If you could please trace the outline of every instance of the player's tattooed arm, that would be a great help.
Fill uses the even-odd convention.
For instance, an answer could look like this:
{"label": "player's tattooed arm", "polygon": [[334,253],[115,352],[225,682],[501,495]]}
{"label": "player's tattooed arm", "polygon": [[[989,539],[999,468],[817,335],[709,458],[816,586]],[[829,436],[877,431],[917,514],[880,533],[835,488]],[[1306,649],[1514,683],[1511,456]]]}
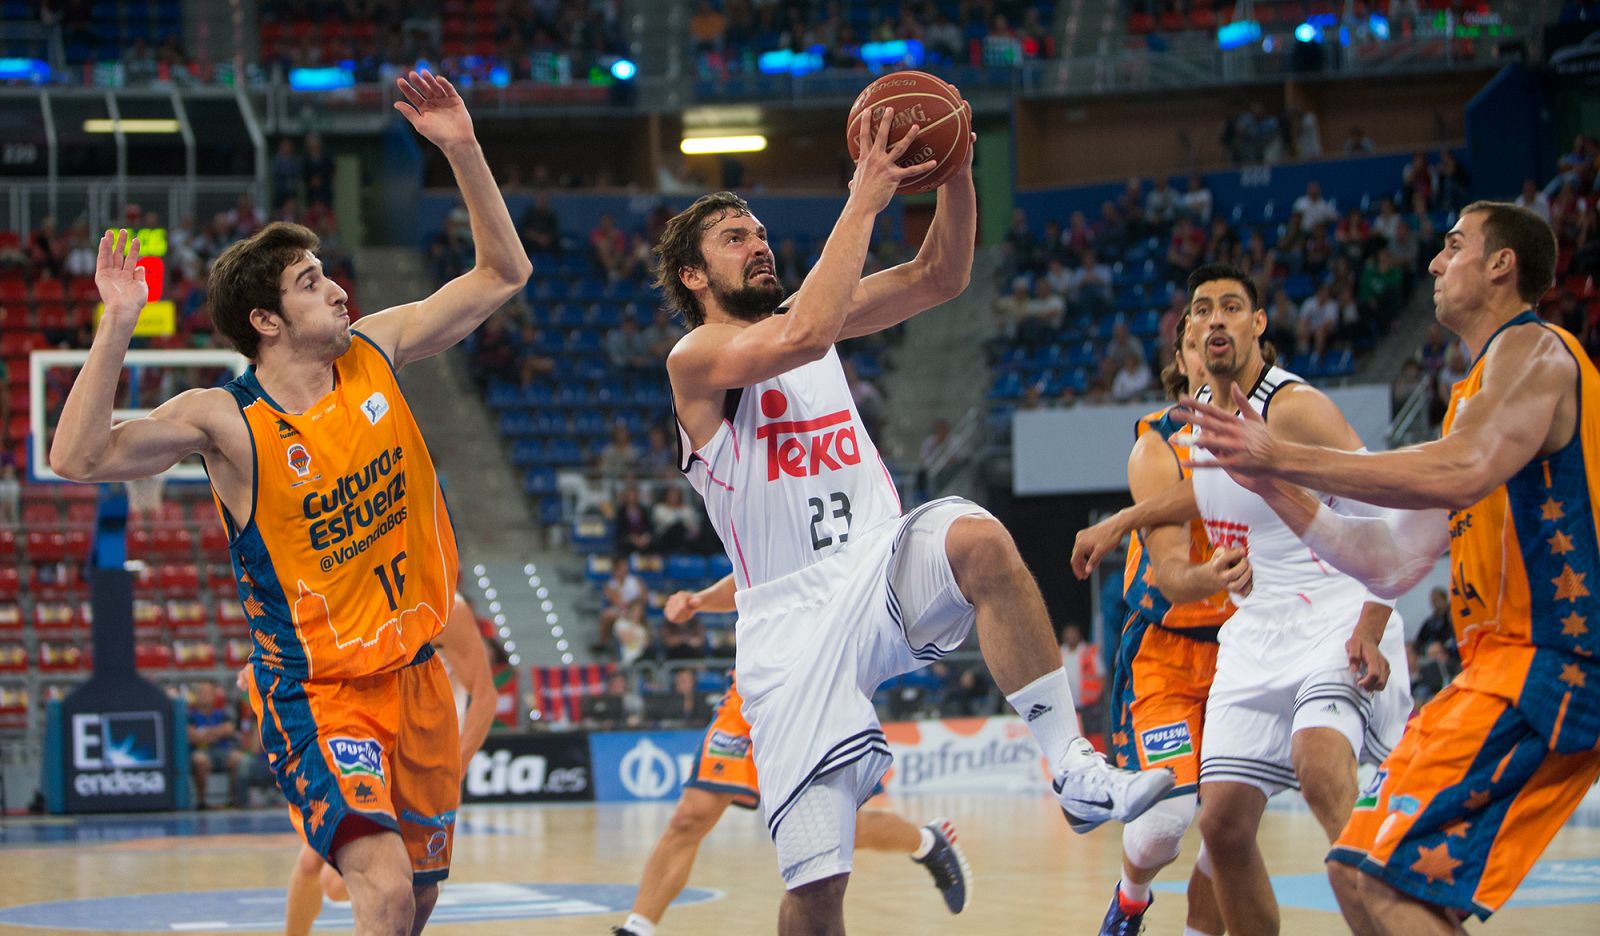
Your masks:
{"label": "player's tattooed arm", "polygon": [[403,98],[394,105],[420,133],[441,148],[455,175],[468,212],[475,253],[475,266],[422,301],[394,307],[363,318],[356,327],[386,351],[396,368],[438,353],[458,343],[521,290],[533,269],[479,144],[464,102],[449,81],[424,70],[396,80]]}

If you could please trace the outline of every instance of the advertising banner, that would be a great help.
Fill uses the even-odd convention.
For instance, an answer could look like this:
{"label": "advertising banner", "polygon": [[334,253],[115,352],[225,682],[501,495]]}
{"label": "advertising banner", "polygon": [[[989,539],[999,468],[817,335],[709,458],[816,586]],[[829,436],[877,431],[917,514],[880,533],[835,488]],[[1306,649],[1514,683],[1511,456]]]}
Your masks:
{"label": "advertising banner", "polygon": [[882,726],[894,756],[894,764],[884,782],[889,794],[942,793],[1002,793],[1033,792],[1049,788],[1042,755],[1021,718],[1014,716],[983,718],[961,718],[909,723],[889,723]]}
{"label": "advertising banner", "polygon": [[691,777],[704,734],[704,730],[681,730],[677,731],[595,733],[589,736],[595,779],[595,799],[602,801],[672,801],[678,798],[684,782]]}
{"label": "advertising banner", "polygon": [[462,795],[463,803],[512,803],[517,802],[588,801],[594,798],[588,737],[582,732],[552,734],[510,735],[491,734],[470,763]]}

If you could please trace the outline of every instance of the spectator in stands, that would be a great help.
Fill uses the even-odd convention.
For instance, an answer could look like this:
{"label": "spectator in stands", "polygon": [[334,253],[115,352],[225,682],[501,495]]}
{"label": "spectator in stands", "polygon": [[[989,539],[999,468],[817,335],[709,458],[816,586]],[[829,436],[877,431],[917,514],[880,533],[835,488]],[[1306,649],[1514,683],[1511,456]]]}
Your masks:
{"label": "spectator in stands", "polygon": [[1388,247],[1379,249],[1363,268],[1360,279],[1360,301],[1369,318],[1383,331],[1387,332],[1401,309],[1404,301],[1405,278],[1403,270],[1393,262],[1393,256]]}
{"label": "spectator in stands", "polygon": [[945,717],[983,717],[995,714],[997,707],[996,696],[988,680],[981,679],[974,668],[964,668],[958,673],[942,699],[941,708]]}
{"label": "spectator in stands", "polygon": [[1399,225],[1404,221],[1391,198],[1384,198],[1379,201],[1377,216],[1371,220],[1369,227],[1371,237],[1381,240],[1381,244],[1386,244],[1394,240]]}
{"label": "spectator in stands", "polygon": [[1549,222],[1551,213],[1551,204],[1544,192],[1540,191],[1534,180],[1530,178],[1524,181],[1521,192],[1514,202],[1517,206],[1531,210]]}
{"label": "spectator in stands", "polygon": [[1340,253],[1353,263],[1360,263],[1366,257],[1369,240],[1372,234],[1371,226],[1359,208],[1351,207],[1334,227],[1334,239]]}
{"label": "spectator in stands", "polygon": [[311,133],[306,136],[305,143],[306,153],[302,167],[305,202],[308,207],[318,205],[331,208],[334,201],[334,164],[332,159],[325,151],[320,134]]}
{"label": "spectator in stands", "polygon": [[[648,429],[645,449],[639,456],[636,464],[638,473],[641,477],[660,478],[672,478],[676,473],[676,450],[668,440],[667,431],[660,425],[653,425]],[[663,528],[658,521],[656,527],[658,531]]]}
{"label": "spectator in stands", "polygon": [[997,297],[991,305],[992,319],[995,336],[992,343],[1001,348],[1016,341],[1022,343],[1021,326],[1027,315],[1028,302],[1030,298],[1027,278],[1019,275],[1014,278],[1011,284],[1011,293]]}
{"label": "spectator in stands", "polygon": [[1144,209],[1146,222],[1154,228],[1164,230],[1176,220],[1179,214],[1180,202],[1179,195],[1169,184],[1166,175],[1156,175],[1152,190],[1145,196]]}
{"label": "spectator in stands", "polygon": [[1005,241],[1011,248],[1018,270],[1033,273],[1044,269],[1044,259],[1037,237],[1029,225],[1026,213],[1022,208],[1014,208],[1010,225],[1005,236]]}
{"label": "spectator in stands", "polygon": [[506,318],[497,315],[490,317],[476,336],[476,343],[472,353],[474,379],[479,381],[496,380],[505,381],[520,380],[522,373],[517,348],[510,334]]}
{"label": "spectator in stands", "polygon": [[1209,234],[1205,234],[1203,228],[1197,224],[1193,224],[1194,229],[1202,232],[1204,257],[1215,258],[1215,262],[1220,262],[1238,266],[1239,257],[1235,255],[1241,248],[1239,239],[1228,219],[1217,215],[1211,222]]}
{"label": "spectator in stands", "polygon": [[519,367],[518,379],[521,387],[526,388],[532,385],[537,378],[548,377],[555,373],[557,366],[556,360],[542,351],[544,345],[543,330],[529,319],[524,319],[517,339]]}
{"label": "spectator in stands", "polygon": [[551,207],[548,192],[540,191],[521,219],[520,232],[524,248],[530,256],[541,254],[560,255],[562,248],[559,218]]}
{"label": "spectator in stands", "polygon": [[1064,297],[1070,292],[1073,280],[1073,271],[1069,269],[1061,259],[1052,259],[1049,264],[1045,273],[1040,282],[1044,283],[1053,294]]}
{"label": "spectator in stands", "polygon": [[844,374],[853,399],[865,429],[874,438],[881,437],[887,415],[883,394],[872,381],[861,376],[854,360],[848,357],[843,364]]}
{"label": "spectator in stands", "polygon": [[1207,239],[1205,233],[1192,223],[1187,217],[1183,217],[1173,226],[1166,257],[1169,269],[1167,277],[1175,283],[1182,284],[1191,272],[1200,264],[1205,254]]}
{"label": "spectator in stands", "polygon": [[1459,664],[1440,641],[1435,640],[1427,644],[1418,662],[1417,677],[1413,683],[1413,698],[1420,703],[1424,703],[1435,696],[1459,674]]}
{"label": "spectator in stands", "polygon": [[1347,155],[1361,155],[1374,153],[1376,149],[1375,143],[1359,125],[1353,125],[1348,132],[1342,148]]}
{"label": "spectator in stands", "polygon": [[1140,398],[1151,385],[1152,380],[1150,370],[1142,353],[1125,355],[1112,383],[1112,397],[1117,402],[1129,402]]}
{"label": "spectator in stands", "polygon": [[1296,158],[1303,160],[1314,159],[1322,156],[1323,150],[1319,119],[1314,111],[1291,111],[1292,118],[1289,124],[1295,132],[1294,144]]}
{"label": "spectator in stands", "polygon": [[463,274],[474,261],[476,253],[471,236],[468,214],[464,206],[456,206],[447,215],[444,227],[436,236],[429,249],[429,258],[436,282],[443,284]]}
{"label": "spectator in stands", "polygon": [[965,58],[965,39],[959,26],[953,22],[944,10],[940,9],[937,13],[932,24],[928,26],[924,33],[924,43],[927,51],[935,60],[948,64],[960,64]]}
{"label": "spectator in stands", "polygon": [[1305,194],[1296,199],[1293,205],[1292,214],[1299,217],[1304,230],[1310,231],[1321,225],[1337,222],[1339,215],[1333,203],[1323,197],[1320,183],[1314,180],[1307,183]]}
{"label": "spectator in stands", "polygon": [[1576,185],[1569,183],[1562,186],[1555,198],[1551,201],[1549,221],[1562,250],[1569,251],[1575,247],[1582,219],[1588,208],[1587,200],[1580,195]]}
{"label": "spectator in stands", "polygon": [[[596,653],[610,652],[618,622],[624,619],[635,625],[644,620],[647,593],[642,581],[630,569],[631,552],[619,550],[612,559],[611,576],[602,586],[603,606],[599,616],[599,628],[596,642],[590,649]],[[633,490],[634,500],[637,501],[637,491],[629,486],[626,490]]]}
{"label": "spectator in stands", "polygon": [[1192,222],[1199,225],[1209,224],[1213,210],[1213,194],[1205,184],[1199,173],[1191,172],[1188,178],[1187,189],[1180,202],[1182,212],[1189,217]]}
{"label": "spectator in stands", "polygon": [[666,309],[658,307],[651,325],[642,331],[641,336],[647,348],[647,353],[658,367],[684,333]]}
{"label": "spectator in stands", "polygon": [[1437,188],[1436,207],[1450,211],[1456,211],[1469,201],[1471,185],[1468,170],[1457,162],[1452,151],[1448,149],[1441,149],[1435,173]]}
{"label": "spectator in stands", "polygon": [[651,522],[654,533],[653,551],[661,553],[688,552],[703,553],[713,551],[716,547],[705,534],[700,507],[687,501],[681,483],[672,483],[664,487],[661,498],[651,509]]}
{"label": "spectator in stands", "polygon": [[630,315],[623,317],[621,324],[607,333],[605,340],[607,358],[614,367],[624,371],[640,371],[648,369],[659,369],[663,358],[653,356],[649,342],[641,331],[635,318]]}
{"label": "spectator in stands", "polygon": [[594,262],[606,271],[613,281],[622,278],[628,245],[626,235],[616,224],[613,215],[608,212],[602,215],[596,227],[590,231],[589,242]]}
{"label": "spectator in stands", "polygon": [[[1026,322],[1035,323],[1028,327],[1042,333],[1043,337],[1041,344],[1049,341],[1061,326],[1066,312],[1066,303],[1063,296],[1055,291],[1051,279],[1046,276],[1040,276],[1035,283],[1033,293],[1026,305]],[[1053,265],[1059,266],[1059,261],[1052,261]]]}
{"label": "spectator in stands", "polygon": [[298,197],[303,174],[302,163],[291,138],[285,137],[279,140],[277,150],[272,159],[270,166],[272,186],[272,207],[281,207],[286,200]]}
{"label": "spectator in stands", "polygon": [[63,265],[64,272],[67,277],[81,277],[92,278],[97,260],[97,244],[90,236],[86,219],[81,218],[67,230],[64,240],[66,249],[66,255]]}
{"label": "spectator in stands", "polygon": [[[1338,323],[1335,329],[1334,338],[1347,346],[1363,333],[1363,321],[1362,306],[1358,303],[1355,292],[1356,288],[1353,281],[1346,280],[1339,283],[1334,290],[1334,297],[1338,310]],[[1386,328],[1386,322],[1380,322],[1382,326]]]}
{"label": "spectator in stands", "polygon": [[695,52],[699,54],[721,51],[727,30],[727,22],[721,11],[708,0],[700,0],[695,12],[691,18],[689,26]]}
{"label": "spectator in stands", "polygon": [[1144,196],[1141,180],[1137,176],[1128,178],[1123,193],[1119,196],[1117,207],[1127,227],[1128,236],[1136,238],[1144,235],[1148,221],[1144,213]]}
{"label": "spectator in stands", "polygon": [[[1072,689],[1072,697],[1080,714],[1096,710],[1100,702],[1104,684],[1105,670],[1103,658],[1097,647],[1085,640],[1081,627],[1074,623],[1066,623],[1061,630],[1060,647],[1062,662]],[[1090,723],[1090,718],[1085,718],[1084,723]]]}
{"label": "spectator in stands", "polygon": [[664,617],[659,629],[662,656],[668,660],[698,659],[707,656],[707,631],[703,621],[699,615],[693,615],[677,623]]}
{"label": "spectator in stands", "polygon": [[1414,359],[1407,359],[1402,363],[1400,372],[1391,383],[1391,409],[1397,413],[1419,388],[1430,383],[1431,379],[1419,362]]}
{"label": "spectator in stands", "polygon": [[1403,168],[1401,178],[1403,197],[1406,202],[1414,205],[1419,203],[1429,208],[1434,207],[1438,193],[1438,177],[1435,168],[1428,164],[1425,153],[1418,151],[1413,154],[1412,160]]}
{"label": "spectator in stands", "polygon": [[1297,353],[1308,353],[1321,356],[1339,323],[1339,307],[1332,293],[1332,285],[1325,280],[1318,285],[1315,293],[1302,302],[1297,318],[1295,346]]}
{"label": "spectator in stands", "polygon": [[1587,199],[1585,209],[1579,220],[1577,234],[1573,241],[1572,260],[1569,269],[1569,274],[1586,274],[1591,277],[1600,275],[1600,198],[1592,197]]}
{"label": "spectator in stands", "polygon": [[1114,201],[1106,201],[1102,203],[1100,218],[1095,225],[1096,240],[1101,244],[1113,250],[1119,250],[1127,245],[1131,236],[1126,221]]}
{"label": "spectator in stands", "polygon": [[1102,315],[1112,310],[1113,277],[1111,267],[1098,259],[1095,250],[1085,250],[1080,256],[1080,264],[1073,279],[1070,303],[1073,310],[1091,315]]}
{"label": "spectator in stands", "polygon": [[663,719],[679,724],[698,726],[707,722],[711,716],[712,710],[707,698],[698,688],[698,671],[693,668],[684,668],[673,671],[672,686],[663,699],[652,706],[652,712],[659,712]]}
{"label": "spectator in stands", "polygon": [[191,775],[195,785],[197,809],[207,809],[207,784],[213,770],[226,770],[229,778],[229,793],[232,805],[243,806],[238,800],[239,781],[244,755],[236,747],[238,727],[216,683],[204,679],[193,686],[193,703],[188,712],[188,738],[191,751]]}
{"label": "spectator in stands", "polygon": [[1472,363],[1468,359],[1462,341],[1452,341],[1445,355],[1444,362],[1438,370],[1435,378],[1436,390],[1440,405],[1439,414],[1441,419],[1454,385],[1467,378]]}
{"label": "spectator in stands", "polygon": [[144,38],[137,38],[131,48],[127,49],[121,57],[126,79],[130,85],[146,83],[155,80],[157,73],[157,64],[155,54]]}
{"label": "spectator in stands", "polygon": [[1110,371],[1104,375],[1109,382],[1128,357],[1144,358],[1144,346],[1130,332],[1125,322],[1119,318],[1113,325],[1112,335],[1105,349],[1105,362],[1110,366]]}
{"label": "spectator in stands", "polygon": [[[619,420],[613,424],[610,438],[597,457],[597,470],[607,478],[632,477],[638,469],[640,453],[632,441],[626,424]],[[635,503],[638,495],[637,489],[630,485],[624,488],[624,504],[627,495],[631,490]],[[648,538],[643,542],[634,544],[635,549],[643,550],[648,548]]]}
{"label": "spectator in stands", "polygon": [[[19,522],[20,486],[16,468],[7,457],[0,457],[0,523],[14,525]],[[8,426],[9,414],[9,402],[0,395],[0,427]],[[3,360],[0,360],[0,386],[4,386],[3,381],[6,376],[6,368]]]}
{"label": "spectator in stands", "polygon": [[644,705],[642,696],[631,686],[628,676],[621,672],[614,672],[608,677],[604,692],[584,700],[582,711],[584,719],[590,727],[598,728],[637,727],[643,723]]}
{"label": "spectator in stands", "polygon": [[67,253],[66,245],[58,233],[55,217],[47,216],[42,218],[29,237],[29,260],[35,271],[46,273],[50,277],[58,279],[63,278]]}
{"label": "spectator in stands", "polygon": [[1314,276],[1321,276],[1326,272],[1335,252],[1335,244],[1329,232],[1330,225],[1323,223],[1310,228],[1303,243],[1302,254],[1302,267],[1304,272]]}

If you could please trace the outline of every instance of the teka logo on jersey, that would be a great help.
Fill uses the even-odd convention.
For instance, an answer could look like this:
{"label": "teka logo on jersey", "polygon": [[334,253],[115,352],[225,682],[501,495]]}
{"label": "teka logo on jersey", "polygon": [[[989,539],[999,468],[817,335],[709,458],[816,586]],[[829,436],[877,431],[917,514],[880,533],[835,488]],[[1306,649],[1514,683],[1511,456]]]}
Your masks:
{"label": "teka logo on jersey", "polygon": [[[848,408],[831,414],[806,420],[773,422],[757,427],[756,437],[767,441],[768,482],[778,480],[780,476],[809,477],[861,463],[861,453],[851,412]],[[760,402],[762,415],[775,420],[787,413],[789,404],[785,395],[776,388],[763,392]]]}

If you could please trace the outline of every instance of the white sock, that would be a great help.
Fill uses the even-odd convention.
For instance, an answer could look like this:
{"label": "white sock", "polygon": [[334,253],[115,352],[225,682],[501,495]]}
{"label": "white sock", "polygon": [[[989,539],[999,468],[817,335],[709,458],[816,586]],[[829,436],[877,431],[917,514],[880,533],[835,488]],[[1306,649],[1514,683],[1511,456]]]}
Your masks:
{"label": "white sock", "polygon": [[935,837],[931,829],[923,826],[920,830],[920,844],[911,855],[912,860],[921,861],[927,857],[935,845]]}
{"label": "white sock", "polygon": [[623,928],[639,936],[655,936],[655,923],[636,913],[630,913]]}
{"label": "white sock", "polygon": [[1150,895],[1151,888],[1149,883],[1137,883],[1124,878],[1119,883],[1120,894],[1131,904],[1141,904],[1148,903]]}
{"label": "white sock", "polygon": [[1007,701],[1024,719],[1053,772],[1076,765],[1084,753],[1073,749],[1073,742],[1082,736],[1068,677],[1064,668],[1057,668],[1006,697]]}
{"label": "white sock", "polygon": [[1198,929],[1186,925],[1183,931],[1183,936],[1215,936],[1215,934],[1210,934]]}

